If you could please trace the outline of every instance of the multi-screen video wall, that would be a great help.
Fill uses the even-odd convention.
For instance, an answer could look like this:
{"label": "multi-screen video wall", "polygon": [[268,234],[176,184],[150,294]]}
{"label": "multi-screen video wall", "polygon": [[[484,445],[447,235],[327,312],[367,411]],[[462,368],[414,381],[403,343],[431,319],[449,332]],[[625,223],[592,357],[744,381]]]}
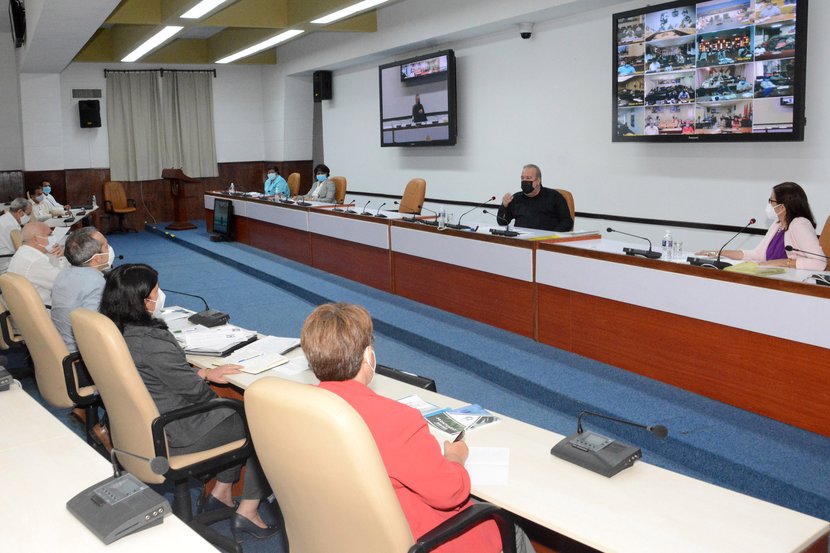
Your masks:
{"label": "multi-screen video wall", "polygon": [[679,1],[614,15],[614,44],[615,52],[613,137],[614,141],[755,140],[803,140],[806,31],[807,0],[710,0],[701,2]]}

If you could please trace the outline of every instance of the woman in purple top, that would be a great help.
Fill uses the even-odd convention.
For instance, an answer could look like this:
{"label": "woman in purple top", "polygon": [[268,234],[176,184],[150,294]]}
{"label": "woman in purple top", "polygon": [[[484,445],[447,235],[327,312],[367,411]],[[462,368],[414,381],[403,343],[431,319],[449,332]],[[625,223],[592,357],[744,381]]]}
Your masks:
{"label": "woman in purple top", "polygon": [[[748,250],[724,250],[721,256],[731,259],[757,261],[762,265],[812,270],[824,270],[827,263],[816,235],[816,224],[805,191],[795,182],[784,182],[773,187],[766,209],[767,216],[772,222],[764,238],[756,248]],[[787,251],[786,246],[791,246],[793,250]],[[705,255],[706,252],[698,252]]]}

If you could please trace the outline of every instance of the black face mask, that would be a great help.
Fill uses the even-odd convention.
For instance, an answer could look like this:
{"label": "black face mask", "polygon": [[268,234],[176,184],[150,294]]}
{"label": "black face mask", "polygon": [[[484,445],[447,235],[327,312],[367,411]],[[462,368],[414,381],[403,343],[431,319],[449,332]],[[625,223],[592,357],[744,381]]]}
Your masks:
{"label": "black face mask", "polygon": [[521,181],[521,189],[524,194],[529,194],[533,192],[533,181],[526,180],[522,180],[524,181]]}

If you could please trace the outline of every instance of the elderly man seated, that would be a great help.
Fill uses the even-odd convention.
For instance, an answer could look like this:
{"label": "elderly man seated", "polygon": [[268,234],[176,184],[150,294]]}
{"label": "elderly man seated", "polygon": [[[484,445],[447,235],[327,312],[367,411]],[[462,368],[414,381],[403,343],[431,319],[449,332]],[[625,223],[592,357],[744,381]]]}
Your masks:
{"label": "elderly man seated", "polygon": [[71,352],[78,351],[74,337],[69,316],[72,311],[81,307],[98,312],[105,283],[103,272],[109,269],[114,259],[114,252],[103,235],[95,227],[85,227],[70,234],[65,243],[64,253],[69,265],[61,270],[54,283],[51,296],[51,316],[56,328]]}
{"label": "elderly man seated", "polygon": [[46,306],[51,304],[51,296],[54,283],[59,273],[67,265],[66,260],[63,256],[63,247],[50,246],[49,237],[52,231],[47,225],[41,222],[31,221],[22,228],[22,245],[11,259],[8,269],[9,272],[22,275],[32,283]]}
{"label": "elderly man seated", "polygon": [[32,204],[32,210],[31,217],[40,221],[44,221],[52,217],[53,215],[58,216],[62,215],[64,211],[63,207],[56,209],[47,199],[41,187],[38,186],[29,193]]}
{"label": "elderly man seated", "polygon": [[11,256],[16,252],[11,237],[11,232],[14,230],[20,231],[22,225],[26,224],[30,217],[32,211],[32,207],[30,202],[24,198],[18,197],[13,200],[10,205],[8,210],[0,217],[0,274],[5,273],[10,262]]}

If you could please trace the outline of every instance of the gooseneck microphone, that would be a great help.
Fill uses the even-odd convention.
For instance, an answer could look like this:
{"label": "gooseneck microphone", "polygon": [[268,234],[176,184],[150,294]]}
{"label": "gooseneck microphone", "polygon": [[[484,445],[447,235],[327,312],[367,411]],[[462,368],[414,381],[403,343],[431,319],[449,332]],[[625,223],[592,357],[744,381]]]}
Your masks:
{"label": "gooseneck microphone", "polygon": [[647,430],[659,438],[665,438],[668,434],[666,427],[662,425],[649,426],[589,411],[582,411],[579,415],[577,425],[577,432],[561,440],[551,450],[551,454],[561,459],[610,478],[619,472],[629,467],[642,457],[642,452],[640,448],[624,444],[602,435],[589,431],[584,431],[582,427],[582,417],[588,415]]}
{"label": "gooseneck microphone", "polygon": [[154,474],[163,475],[169,471],[170,467],[169,462],[167,458],[159,456],[149,458],[113,447],[110,453],[110,458],[115,479],[121,476],[116,455],[117,453],[129,456],[149,463],[149,467]]}
{"label": "gooseneck microphone", "polygon": [[652,242],[646,237],[635,235],[608,227],[606,230],[609,233],[617,233],[648,241],[649,247],[648,251],[626,247],[623,248],[623,252],[627,255],[636,256],[640,256],[651,259],[661,259],[662,253],[653,251]]}
{"label": "gooseneck microphone", "polygon": [[[830,257],[816,252],[810,252],[792,247],[790,244],[784,247],[786,251],[790,252],[792,251],[801,253],[806,255],[811,256],[822,258],[826,260],[830,260]],[[815,280],[815,283],[821,285],[826,286],[830,286],[830,275],[820,274],[814,274],[810,276]]]}
{"label": "gooseneck microphone", "polygon": [[205,310],[190,316],[187,320],[195,324],[200,324],[206,327],[213,327],[228,323],[230,316],[226,313],[209,308],[208,304],[202,296],[168,289],[162,289],[167,292],[200,299],[204,303]]}
{"label": "gooseneck microphone", "polygon": [[349,203],[344,205],[342,211],[348,213],[357,213],[352,209],[349,208],[354,207],[355,203],[354,199]]}
{"label": "gooseneck microphone", "polygon": [[720,260],[723,251],[728,244],[734,240],[737,236],[745,231],[748,227],[752,225],[756,222],[756,218],[751,218],[745,226],[733,236],[719,249],[715,265],[718,269],[722,269],[725,267],[719,266],[722,264]]}
{"label": "gooseneck microphone", "polygon": [[418,206],[418,211],[426,210],[436,216],[436,220],[434,221],[419,219],[418,222],[426,225],[433,226],[437,227],[438,225],[437,217],[439,216],[437,212],[430,209],[424,207],[423,203]]}
{"label": "gooseneck microphone", "polygon": [[[415,215],[417,214],[413,213],[408,217],[401,217],[402,222],[403,221],[410,222],[417,222],[418,220]],[[400,210],[400,201],[395,200],[392,204],[399,206],[399,212]]]}
{"label": "gooseneck microphone", "polygon": [[464,216],[496,199],[496,196],[492,196],[485,201],[475,206],[469,210],[463,213],[459,218],[457,224],[453,225],[446,225],[459,230],[462,229],[472,229],[468,226],[461,225],[461,221]]}
{"label": "gooseneck microphone", "polygon": [[371,201],[372,200],[367,201],[362,210],[361,214],[364,215],[372,215],[367,210],[368,205],[372,202]]}
{"label": "gooseneck microphone", "polygon": [[[521,235],[519,232],[511,230],[504,230],[492,228],[488,230],[492,234],[498,236],[513,237]],[[496,223],[498,224],[498,214],[489,211],[485,209],[482,212],[487,215],[490,215],[496,217]]]}
{"label": "gooseneck microphone", "polygon": [[711,261],[707,259],[703,259],[695,257],[688,257],[687,260],[691,265],[714,268],[720,270],[730,267],[732,264],[721,260],[722,253],[726,246],[734,240],[737,236],[741,234],[750,226],[756,222],[756,218],[751,218],[746,225],[742,228],[725,243],[721,247],[719,250],[715,261]]}
{"label": "gooseneck microphone", "polygon": [[377,209],[375,215],[374,213],[374,217],[379,218],[387,218],[387,216],[383,214],[380,214],[380,210],[385,206],[387,202],[383,202]]}

